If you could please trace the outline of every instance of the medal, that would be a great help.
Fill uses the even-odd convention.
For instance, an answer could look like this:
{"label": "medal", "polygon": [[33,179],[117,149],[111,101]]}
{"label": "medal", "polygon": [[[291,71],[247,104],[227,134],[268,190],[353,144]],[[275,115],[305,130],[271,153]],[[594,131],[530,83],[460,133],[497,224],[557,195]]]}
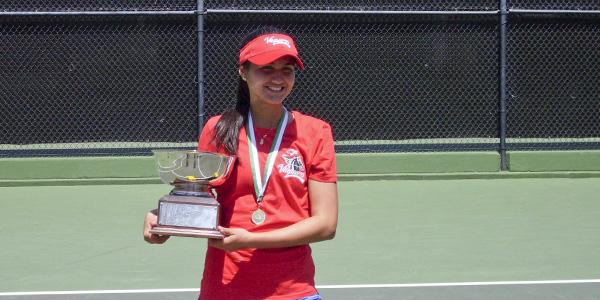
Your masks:
{"label": "medal", "polygon": [[264,211],[259,208],[252,213],[252,217],[251,218],[253,223],[257,225],[258,225],[262,224],[265,220],[266,219],[266,215]]}
{"label": "medal", "polygon": [[287,109],[284,108],[284,113],[279,122],[277,128],[275,140],[273,142],[265,164],[264,174],[261,179],[259,160],[258,157],[258,151],[256,145],[256,139],[253,126],[252,115],[250,111],[248,111],[248,120],[247,133],[249,153],[250,157],[253,181],[257,204],[258,208],[252,213],[251,219],[254,224],[259,225],[263,223],[266,218],[266,214],[261,208],[262,202],[268,181],[275,163],[276,157],[280,147],[285,129],[288,119],[288,114]]}

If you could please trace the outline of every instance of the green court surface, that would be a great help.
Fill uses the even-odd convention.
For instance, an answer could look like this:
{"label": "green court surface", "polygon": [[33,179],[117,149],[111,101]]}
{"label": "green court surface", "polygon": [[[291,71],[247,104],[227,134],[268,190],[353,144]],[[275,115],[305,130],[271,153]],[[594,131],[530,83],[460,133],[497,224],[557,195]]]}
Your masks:
{"label": "green court surface", "polygon": [[[515,179],[340,181],[340,220],[335,240],[313,244],[317,272],[316,281],[326,299],[600,299],[600,178],[523,178]],[[142,221],[145,213],[156,206],[158,198],[169,191],[169,186],[161,184],[124,185],[46,186],[0,187],[0,299],[195,299],[201,276],[206,240],[190,238],[173,238],[163,245],[149,245],[142,240]]]}

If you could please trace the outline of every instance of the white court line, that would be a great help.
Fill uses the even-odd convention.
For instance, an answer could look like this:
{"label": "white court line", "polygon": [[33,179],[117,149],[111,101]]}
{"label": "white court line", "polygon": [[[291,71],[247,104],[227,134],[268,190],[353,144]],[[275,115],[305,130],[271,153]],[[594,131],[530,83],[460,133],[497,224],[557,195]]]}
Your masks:
{"label": "white court line", "polygon": [[582,283],[600,283],[600,279],[584,279],[580,280],[557,280],[535,281],[504,281],[482,282],[465,282],[443,283],[427,283],[405,284],[376,284],[354,285],[333,285],[317,286],[317,288],[331,289],[344,288],[392,288],[415,287],[435,287],[458,286],[475,286],[498,285],[525,285],[548,284],[559,284]]}
{"label": "white court line", "polygon": [[51,291],[29,292],[14,292],[0,293],[0,297],[3,296],[25,296],[48,295],[67,295],[90,294],[119,294],[152,293],[164,293],[187,292],[197,292],[200,290],[197,288],[191,288],[187,289],[148,289],[126,290],[92,290],[70,291]]}
{"label": "white court line", "polygon": [[[475,286],[498,285],[527,285],[550,284],[590,283],[600,283],[600,279],[582,279],[580,280],[556,280],[534,281],[503,281],[481,282],[465,282],[443,283],[427,283],[405,284],[367,284],[345,285],[317,285],[316,289],[373,288],[394,288],[417,287],[437,287],[460,286]],[[60,291],[21,292],[8,292],[0,293],[0,296],[25,296],[48,295],[66,295],[89,294],[121,294],[144,293],[166,293],[189,292],[198,292],[199,288],[186,288],[184,289],[148,289],[126,290],[104,290]]]}

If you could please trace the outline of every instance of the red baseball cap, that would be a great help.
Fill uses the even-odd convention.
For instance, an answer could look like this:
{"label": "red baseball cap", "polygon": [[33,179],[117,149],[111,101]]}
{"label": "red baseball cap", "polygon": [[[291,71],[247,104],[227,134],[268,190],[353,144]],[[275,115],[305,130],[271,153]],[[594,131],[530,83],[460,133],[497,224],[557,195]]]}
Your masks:
{"label": "red baseball cap", "polygon": [[241,65],[248,61],[260,66],[267,65],[282,57],[288,56],[293,57],[299,69],[303,70],[304,66],[299,56],[297,49],[293,40],[290,36],[283,34],[266,34],[257,37],[249,42],[241,49],[239,57],[239,64]]}

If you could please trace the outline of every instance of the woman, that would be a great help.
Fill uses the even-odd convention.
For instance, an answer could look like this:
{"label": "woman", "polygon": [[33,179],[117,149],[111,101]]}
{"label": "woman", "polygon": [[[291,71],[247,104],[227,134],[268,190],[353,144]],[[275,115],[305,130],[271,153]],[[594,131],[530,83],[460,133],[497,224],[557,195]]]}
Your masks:
{"label": "woman", "polygon": [[[337,204],[336,165],[331,128],[326,122],[285,108],[284,101],[291,92],[295,82],[295,68],[304,69],[293,39],[276,28],[266,27],[253,32],[246,37],[240,50],[238,100],[235,108],[210,119],[204,127],[199,140],[198,150],[236,155],[237,163],[226,183],[217,189],[217,198],[221,205],[222,226],[218,229],[226,236],[223,240],[209,239],[201,288],[200,299],[320,299],[314,284],[314,265],[308,244],[334,238],[337,224]],[[144,236],[149,243],[163,243],[168,238],[149,234],[148,230],[156,224],[156,216],[150,212],[146,218]]]}

